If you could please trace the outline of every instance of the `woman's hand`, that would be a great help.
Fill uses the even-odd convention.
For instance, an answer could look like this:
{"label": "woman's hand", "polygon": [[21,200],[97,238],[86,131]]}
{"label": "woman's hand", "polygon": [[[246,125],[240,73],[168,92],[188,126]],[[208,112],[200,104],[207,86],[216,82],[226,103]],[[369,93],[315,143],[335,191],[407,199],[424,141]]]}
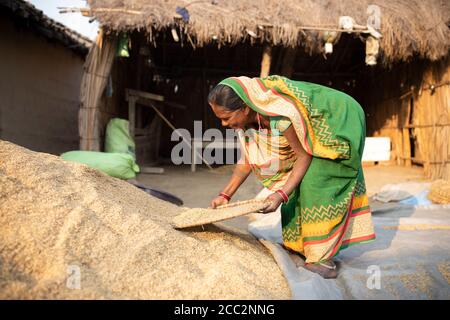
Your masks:
{"label": "woman's hand", "polygon": [[229,201],[223,197],[221,196],[216,196],[211,202],[210,206],[211,208],[215,208],[222,205],[228,204]]}
{"label": "woman's hand", "polygon": [[283,201],[281,195],[275,192],[276,193],[273,193],[266,198],[266,201],[270,203],[267,207],[259,211],[262,213],[268,213],[276,211],[277,209]]}

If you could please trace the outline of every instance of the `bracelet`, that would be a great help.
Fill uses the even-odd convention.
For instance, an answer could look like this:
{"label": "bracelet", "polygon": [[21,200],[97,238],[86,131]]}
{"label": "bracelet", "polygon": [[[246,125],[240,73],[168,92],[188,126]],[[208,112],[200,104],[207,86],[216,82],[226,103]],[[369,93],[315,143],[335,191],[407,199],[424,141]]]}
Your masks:
{"label": "bracelet", "polygon": [[280,189],[275,192],[278,193],[282,198],[284,203],[287,203],[289,199],[288,195],[282,190]]}
{"label": "bracelet", "polygon": [[222,197],[228,201],[230,201],[231,198],[232,197],[227,194],[223,192],[220,192],[219,195],[220,196]]}

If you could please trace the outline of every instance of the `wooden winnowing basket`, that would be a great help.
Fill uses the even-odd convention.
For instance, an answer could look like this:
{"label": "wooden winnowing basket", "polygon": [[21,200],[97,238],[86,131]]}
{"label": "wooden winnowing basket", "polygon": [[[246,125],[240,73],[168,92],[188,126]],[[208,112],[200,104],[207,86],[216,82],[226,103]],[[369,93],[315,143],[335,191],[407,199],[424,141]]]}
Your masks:
{"label": "wooden winnowing basket", "polygon": [[185,211],[173,219],[172,224],[175,228],[185,228],[213,223],[257,212],[266,207],[268,204],[265,199],[251,199],[253,200],[240,201],[233,203],[220,206],[214,209],[210,208],[193,208]]}

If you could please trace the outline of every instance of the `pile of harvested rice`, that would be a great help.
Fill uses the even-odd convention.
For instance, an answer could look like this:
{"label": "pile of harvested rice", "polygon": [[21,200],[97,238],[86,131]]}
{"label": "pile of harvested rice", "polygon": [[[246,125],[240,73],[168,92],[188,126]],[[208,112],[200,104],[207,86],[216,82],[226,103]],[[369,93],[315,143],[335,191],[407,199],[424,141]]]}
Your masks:
{"label": "pile of harvested rice", "polygon": [[450,181],[442,180],[437,180],[431,184],[430,191],[428,194],[428,198],[435,203],[440,204],[450,204]]}
{"label": "pile of harvested rice", "polygon": [[273,258],[257,241],[248,235],[227,233],[215,225],[205,226],[205,232],[200,228],[188,231],[173,230],[170,222],[182,209],[153,197],[126,182],[108,176],[82,165],[66,162],[55,156],[34,152],[0,140],[0,299],[30,299],[34,298],[53,299],[84,298],[191,299],[285,299],[290,297],[288,286]]}

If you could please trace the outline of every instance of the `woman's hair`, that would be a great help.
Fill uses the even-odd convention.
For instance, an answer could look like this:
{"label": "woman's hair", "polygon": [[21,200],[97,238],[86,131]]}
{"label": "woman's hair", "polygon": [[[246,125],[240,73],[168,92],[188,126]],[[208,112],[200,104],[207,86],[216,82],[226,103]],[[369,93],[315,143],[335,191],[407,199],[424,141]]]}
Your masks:
{"label": "woman's hair", "polygon": [[211,90],[208,96],[208,101],[210,104],[213,103],[222,107],[224,107],[232,111],[234,111],[245,107],[245,103],[236,93],[230,86],[219,84]]}

